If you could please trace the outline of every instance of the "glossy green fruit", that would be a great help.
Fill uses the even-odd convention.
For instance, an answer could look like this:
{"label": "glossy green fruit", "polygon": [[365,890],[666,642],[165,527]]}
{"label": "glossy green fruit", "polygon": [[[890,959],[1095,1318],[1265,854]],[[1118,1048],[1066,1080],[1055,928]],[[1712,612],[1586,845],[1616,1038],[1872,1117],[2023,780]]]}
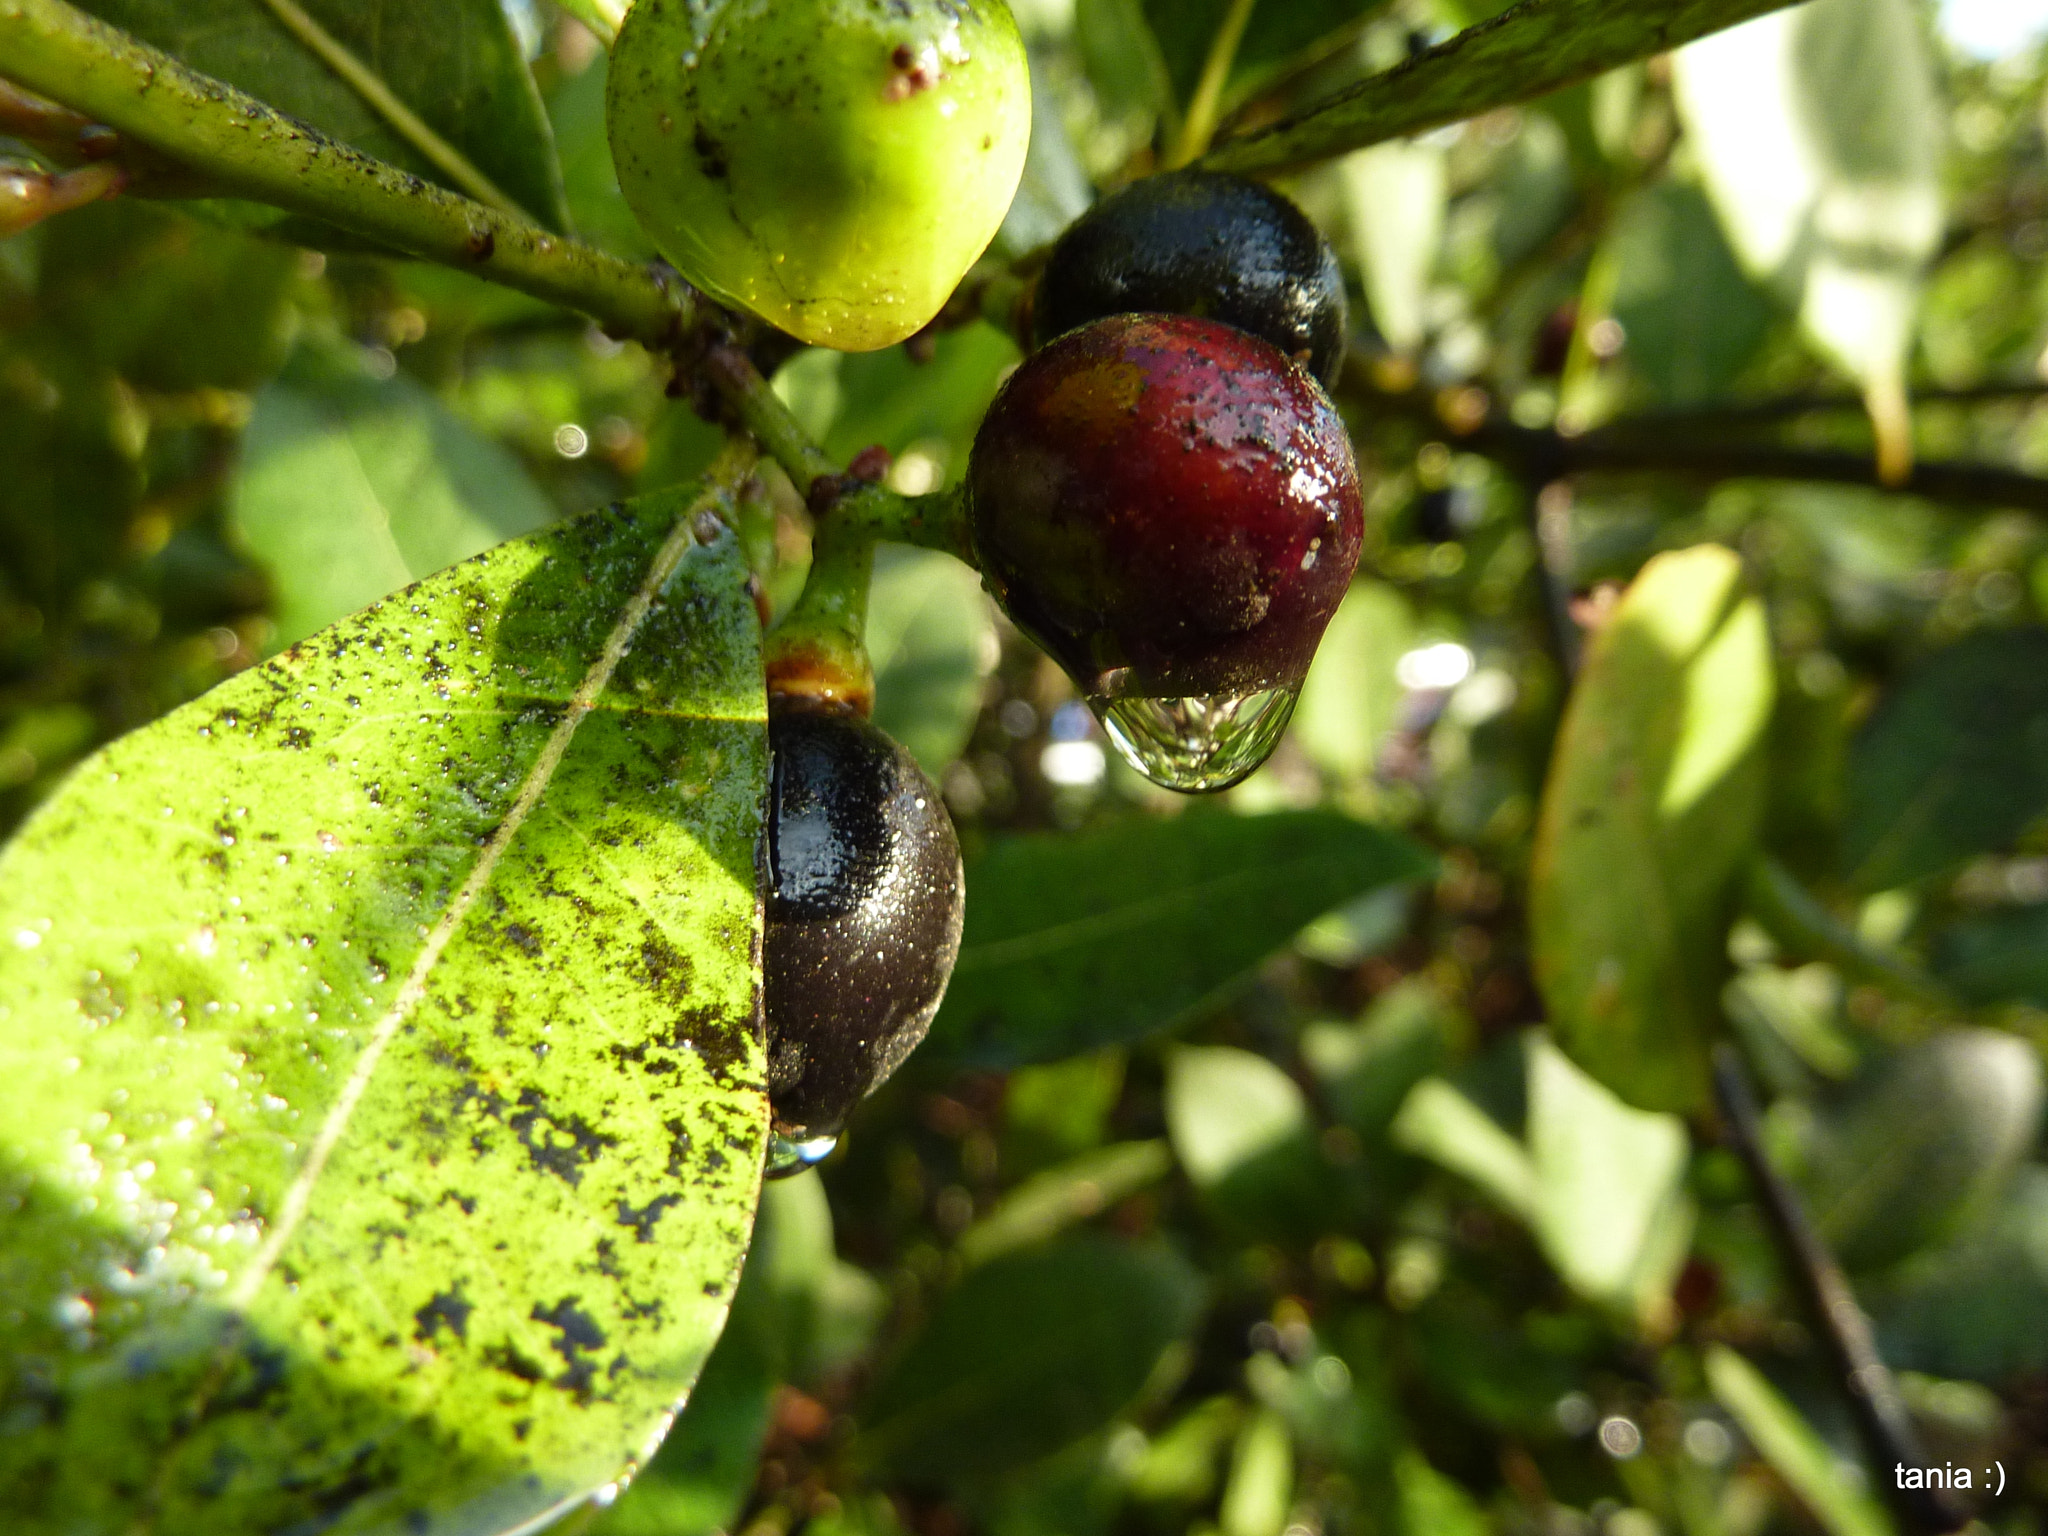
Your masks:
{"label": "glossy green fruit", "polygon": [[644,227],[681,274],[716,298],[751,311],[804,341],[853,352],[903,341],[931,319],[996,233],[1021,175],[1030,126],[1030,91],[1023,44],[1003,0],[637,0],[613,48],[608,87],[608,131],[621,188]]}

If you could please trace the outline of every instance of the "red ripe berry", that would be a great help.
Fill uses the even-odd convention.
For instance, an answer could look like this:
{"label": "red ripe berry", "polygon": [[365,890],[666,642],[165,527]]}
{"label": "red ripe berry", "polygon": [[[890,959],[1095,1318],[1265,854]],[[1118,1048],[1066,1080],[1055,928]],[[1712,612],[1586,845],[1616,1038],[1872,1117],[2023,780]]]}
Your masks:
{"label": "red ripe berry", "polygon": [[[1347,433],[1333,406],[1309,374],[1268,343],[1224,324],[1182,315],[1113,315],[1069,332],[1026,360],[1000,393],[978,432],[967,475],[971,526],[983,574],[1010,617],[1060,661],[1109,724],[1118,745],[1152,776],[1181,788],[1218,788],[1250,771],[1270,748],[1356,566],[1362,538],[1362,497]],[[1275,690],[1257,755],[1189,767],[1222,727],[1216,709]],[[1145,748],[1126,737],[1162,731],[1174,739],[1158,749],[1184,761],[1181,770],[1154,772]],[[1129,705],[1164,700],[1173,720]],[[1205,724],[1189,721],[1186,706],[1200,706]]]}

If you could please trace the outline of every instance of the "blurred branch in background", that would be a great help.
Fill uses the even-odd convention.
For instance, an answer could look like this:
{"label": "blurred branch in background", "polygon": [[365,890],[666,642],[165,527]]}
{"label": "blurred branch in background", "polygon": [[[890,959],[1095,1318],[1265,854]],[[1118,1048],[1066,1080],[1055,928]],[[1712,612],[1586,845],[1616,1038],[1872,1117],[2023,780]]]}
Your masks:
{"label": "blurred branch in background", "polygon": [[[1872,455],[1689,434],[1695,418],[1682,415],[1620,419],[1608,426],[1578,434],[1515,423],[1493,396],[1473,385],[1437,391],[1422,386],[1382,384],[1368,359],[1355,355],[1346,363],[1344,390],[1369,409],[1398,414],[1442,429],[1457,447],[1497,460],[1535,486],[1582,473],[1658,473],[1711,482],[1746,478],[1787,480],[1873,487],[1968,507],[2008,508],[2048,514],[2048,478],[1996,464],[1946,460],[1918,461],[1903,482],[1887,483]],[[1701,424],[1719,421],[1718,414],[1702,413]]]}
{"label": "blurred branch in background", "polygon": [[1791,1185],[1773,1165],[1763,1147],[1761,1120],[1746,1066],[1734,1047],[1724,1042],[1714,1050],[1714,1086],[1725,1136],[1744,1165],[1765,1212],[1776,1247],[1818,1328],[1838,1381],[1846,1395],[1871,1462],[1875,1481],[1914,1536],[1944,1536],[1969,1524],[1970,1514],[1943,1489],[1899,1488],[1887,1474],[1894,1466],[1918,1468],[1928,1464],[1893,1376],[1878,1353],[1870,1323]]}

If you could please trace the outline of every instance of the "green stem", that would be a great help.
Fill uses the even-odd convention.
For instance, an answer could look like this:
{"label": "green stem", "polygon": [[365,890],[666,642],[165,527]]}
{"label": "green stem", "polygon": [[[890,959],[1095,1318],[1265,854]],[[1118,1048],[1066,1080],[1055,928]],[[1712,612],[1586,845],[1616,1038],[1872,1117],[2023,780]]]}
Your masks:
{"label": "green stem", "polygon": [[1943,1012],[1958,1012],[1959,1002],[1947,988],[1908,961],[1868,943],[1833,914],[1776,860],[1761,855],[1751,866],[1744,891],[1748,911],[1779,944],[1794,955],[1822,959],[1836,966],[1847,978],[1863,982],[1916,1005]]}
{"label": "green stem", "polygon": [[288,31],[363,99],[397,134],[464,193],[503,212],[518,213],[517,204],[492,183],[488,177],[399,98],[377,72],[360,59],[293,0],[261,0]]}
{"label": "green stem", "polygon": [[809,437],[744,351],[732,344],[722,343],[708,349],[701,365],[741,424],[786,471],[799,493],[808,498],[817,478],[835,473],[837,467]]}
{"label": "green stem", "polygon": [[904,497],[871,485],[848,493],[829,513],[826,521],[845,536],[910,545],[949,554],[971,567],[978,568],[968,528],[965,486],[914,497]]}
{"label": "green stem", "polygon": [[530,220],[472,202],[346,147],[59,0],[0,0],[0,72],[26,87],[108,126],[205,178],[225,193],[258,200],[378,241],[405,254],[462,269],[590,316],[615,335],[665,349],[676,343],[697,316],[696,302],[686,288],[654,268],[627,263],[579,242],[552,234]]}
{"label": "green stem", "polygon": [[1174,149],[1165,168],[1176,169],[1189,164],[1207,150],[1218,123],[1222,95],[1256,0],[1230,0],[1230,6],[1215,34]]}

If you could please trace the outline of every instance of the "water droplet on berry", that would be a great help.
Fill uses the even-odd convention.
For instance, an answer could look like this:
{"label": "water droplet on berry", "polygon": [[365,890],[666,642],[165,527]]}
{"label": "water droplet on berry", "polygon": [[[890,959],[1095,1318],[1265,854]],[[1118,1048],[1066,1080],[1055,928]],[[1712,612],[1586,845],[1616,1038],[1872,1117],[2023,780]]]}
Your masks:
{"label": "water droplet on berry", "polygon": [[1274,750],[1299,698],[1300,687],[1296,685],[1234,696],[1094,699],[1088,701],[1123,760],[1156,784],[1181,792],[1225,790],[1258,769]]}
{"label": "water droplet on berry", "polygon": [[766,1178],[784,1178],[800,1173],[824,1160],[836,1146],[837,1136],[827,1136],[799,1142],[790,1140],[777,1133],[771,1133],[764,1173]]}

